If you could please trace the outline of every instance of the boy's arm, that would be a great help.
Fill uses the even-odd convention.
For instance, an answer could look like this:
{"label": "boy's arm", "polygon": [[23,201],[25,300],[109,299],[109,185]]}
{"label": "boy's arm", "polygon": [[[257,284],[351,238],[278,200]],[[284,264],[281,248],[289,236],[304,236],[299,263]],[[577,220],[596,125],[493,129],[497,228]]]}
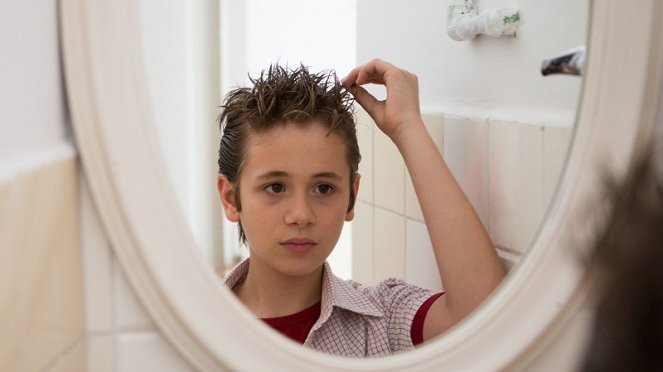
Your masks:
{"label": "boy's arm", "polygon": [[[424,340],[435,337],[457,323],[472,311],[493,291],[503,278],[505,274],[489,236],[464,193],[456,182],[424,126],[419,110],[418,81],[415,75],[381,60],[374,60],[353,70],[343,81],[343,85],[351,91],[360,105],[365,109],[384,133],[391,138],[401,153],[410,174],[424,216],[436,259],[439,274],[445,288],[445,295],[437,299],[428,312],[424,324]],[[388,93],[385,101],[379,101],[360,86],[367,83],[384,84]]]}

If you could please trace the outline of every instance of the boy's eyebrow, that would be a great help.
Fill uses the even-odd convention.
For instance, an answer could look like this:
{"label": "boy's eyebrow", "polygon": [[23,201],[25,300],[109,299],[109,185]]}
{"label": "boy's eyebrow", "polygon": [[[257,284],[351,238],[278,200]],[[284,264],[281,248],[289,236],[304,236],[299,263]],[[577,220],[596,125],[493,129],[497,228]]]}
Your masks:
{"label": "boy's eyebrow", "polygon": [[[265,179],[283,177],[288,177],[290,176],[287,172],[283,171],[270,171],[265,173],[258,176],[257,178],[261,179]],[[340,175],[334,172],[321,172],[313,175],[313,178],[322,178],[343,179]]]}
{"label": "boy's eyebrow", "polygon": [[334,172],[323,172],[319,173],[314,174],[314,178],[327,178],[338,179],[342,179],[342,177],[336,173]]}
{"label": "boy's eyebrow", "polygon": [[258,176],[257,178],[260,179],[265,179],[283,177],[287,177],[288,175],[288,173],[283,171],[270,171],[268,172],[267,172]]}

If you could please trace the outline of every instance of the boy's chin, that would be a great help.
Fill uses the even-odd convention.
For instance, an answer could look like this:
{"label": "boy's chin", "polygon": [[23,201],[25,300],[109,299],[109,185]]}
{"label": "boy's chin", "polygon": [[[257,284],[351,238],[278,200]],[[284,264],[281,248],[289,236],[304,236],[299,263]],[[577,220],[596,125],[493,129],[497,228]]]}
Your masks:
{"label": "boy's chin", "polygon": [[316,274],[318,274],[324,264],[324,260],[298,257],[294,259],[290,259],[280,262],[276,269],[284,275],[296,277],[304,277]]}

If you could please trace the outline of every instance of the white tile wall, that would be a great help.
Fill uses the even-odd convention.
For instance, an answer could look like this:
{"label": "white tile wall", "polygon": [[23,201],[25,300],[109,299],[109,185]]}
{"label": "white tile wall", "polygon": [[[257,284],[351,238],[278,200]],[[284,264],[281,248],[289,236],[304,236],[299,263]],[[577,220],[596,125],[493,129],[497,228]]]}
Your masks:
{"label": "white tile wall", "polygon": [[[453,115],[423,114],[428,129],[443,155],[447,164],[468,197],[498,248],[500,256],[507,268],[518,262],[537,231],[542,220],[547,202],[554,189],[563,164],[572,130],[568,128],[548,127],[523,123]],[[353,253],[353,278],[370,285],[388,276],[407,277],[408,281],[428,287],[438,286],[437,272],[420,208],[400,155],[389,139],[374,126],[371,159],[363,165],[364,169],[372,169],[372,200],[365,187],[362,202],[358,207],[358,215],[354,222],[353,244],[362,246]],[[357,111],[361,120],[370,120],[361,109]],[[372,257],[365,246],[373,247]],[[369,142],[365,136],[363,143]]]}
{"label": "white tile wall", "polygon": [[435,257],[426,226],[424,223],[408,219],[406,223],[406,233],[405,280],[409,283],[428,289],[435,291],[441,291],[442,287],[436,263]]}
{"label": "white tile wall", "polygon": [[404,214],[405,208],[405,166],[402,158],[396,147],[390,139],[380,131],[381,130],[374,125],[373,130],[374,158],[374,185],[373,192],[375,205],[399,214]]}
{"label": "white tile wall", "polygon": [[539,126],[503,121],[490,121],[489,126],[489,199],[490,211],[489,220],[491,237],[496,245],[508,248],[513,251],[524,252],[530,243],[540,224],[543,214],[543,127]]}
{"label": "white tile wall", "polygon": [[164,372],[176,372],[193,371],[193,368],[186,363],[178,354],[162,337],[158,332],[126,332],[117,336],[116,344],[117,354],[116,367],[118,371]]}
{"label": "white tile wall", "polygon": [[405,216],[410,219],[416,220],[424,223],[424,218],[422,210],[417,198],[413,183],[409,172],[406,167],[405,178]]}
{"label": "white tile wall", "polygon": [[368,114],[360,106],[356,105],[356,117],[357,123],[356,127],[359,147],[362,158],[359,165],[359,172],[361,176],[360,187],[358,195],[358,199],[371,204],[374,202],[373,193],[373,128],[375,124]]}
{"label": "white tile wall", "polygon": [[52,364],[45,368],[44,370],[50,372],[83,372],[87,370],[86,366],[86,362],[88,350],[85,342],[82,339],[73,346],[55,359]]}
{"label": "white tile wall", "polygon": [[373,233],[374,221],[373,217],[374,207],[361,201],[357,201],[355,208],[355,218],[353,221],[352,235],[353,233],[352,244],[352,279],[359,282],[369,285],[374,284],[374,274],[373,269],[374,265],[373,254],[374,247],[373,240]]}
{"label": "white tile wall", "polygon": [[158,331],[131,288],[121,268],[113,255],[107,238],[96,213],[85,183],[81,194],[84,280],[85,284],[87,329],[85,366],[88,371],[188,371],[192,370]]}
{"label": "white tile wall", "polygon": [[115,324],[116,329],[122,331],[134,331],[151,330],[155,329],[154,324],[139,301],[133,290],[130,286],[119,264],[115,261],[114,270],[115,274],[113,279],[114,285],[114,302]]}
{"label": "white tile wall", "polygon": [[112,372],[116,371],[115,350],[115,336],[111,334],[106,334],[104,335],[96,335],[88,336],[87,343],[87,370],[97,372]]}
{"label": "white tile wall", "polygon": [[[441,114],[423,114],[423,119],[427,130],[436,144],[441,154],[442,154],[445,141],[444,128],[444,116]],[[424,220],[423,215],[414,190],[413,183],[406,169],[405,182],[405,215],[409,218],[423,222]]]}
{"label": "white tile wall", "polygon": [[377,281],[391,277],[405,279],[405,217],[401,215],[379,208],[375,208],[374,213],[374,279]]}
{"label": "white tile wall", "polygon": [[444,158],[447,165],[457,181],[467,196],[486,228],[489,229],[488,180],[488,119],[464,118],[456,116],[446,116],[444,121],[445,135]]}

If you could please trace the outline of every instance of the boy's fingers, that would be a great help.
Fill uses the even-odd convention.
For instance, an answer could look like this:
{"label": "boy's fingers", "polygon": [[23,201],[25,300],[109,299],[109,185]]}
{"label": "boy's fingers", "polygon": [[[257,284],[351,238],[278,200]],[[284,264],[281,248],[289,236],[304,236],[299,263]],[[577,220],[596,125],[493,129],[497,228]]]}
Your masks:
{"label": "boy's fingers", "polygon": [[375,119],[375,114],[377,114],[377,108],[380,103],[377,99],[361,86],[355,85],[350,88],[351,93],[354,95],[355,99],[366,111],[369,115]]}
{"label": "boy's fingers", "polygon": [[379,75],[371,74],[367,73],[363,68],[363,66],[361,66],[352,71],[341,81],[342,85],[348,88],[354,85],[362,85],[370,83],[385,84]]}
{"label": "boy's fingers", "polygon": [[382,76],[390,70],[396,69],[396,66],[392,65],[392,64],[379,59],[375,59],[364,65],[366,71],[369,73],[378,75]]}
{"label": "boy's fingers", "polygon": [[359,71],[359,70],[358,66],[357,68],[353,69],[348,75],[341,80],[341,83],[344,87],[349,88],[356,82]]}
{"label": "boy's fingers", "polygon": [[375,59],[354,69],[342,80],[342,84],[347,87],[353,84],[361,85],[370,83],[381,84],[385,84],[384,76],[389,71],[396,68],[394,65],[379,59]]}
{"label": "boy's fingers", "polygon": [[356,84],[361,85],[372,83],[375,84],[380,84],[384,85],[386,83],[385,82],[381,75],[373,74],[362,70],[359,74],[358,78],[357,76]]}

